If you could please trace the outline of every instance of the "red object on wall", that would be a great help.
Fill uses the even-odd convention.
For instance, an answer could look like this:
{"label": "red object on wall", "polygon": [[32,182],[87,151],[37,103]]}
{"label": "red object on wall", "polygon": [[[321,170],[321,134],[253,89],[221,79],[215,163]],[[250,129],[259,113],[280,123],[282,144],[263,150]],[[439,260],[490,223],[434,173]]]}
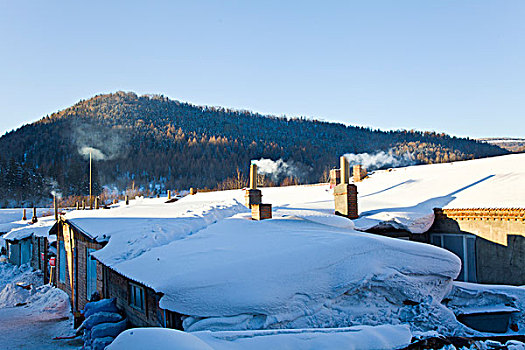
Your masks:
{"label": "red object on wall", "polygon": [[49,260],[49,265],[53,267],[55,266],[56,257],[55,259],[55,257],[51,257]]}
{"label": "red object on wall", "polygon": [[41,260],[44,260],[45,259],[44,254],[45,253],[41,253]]}

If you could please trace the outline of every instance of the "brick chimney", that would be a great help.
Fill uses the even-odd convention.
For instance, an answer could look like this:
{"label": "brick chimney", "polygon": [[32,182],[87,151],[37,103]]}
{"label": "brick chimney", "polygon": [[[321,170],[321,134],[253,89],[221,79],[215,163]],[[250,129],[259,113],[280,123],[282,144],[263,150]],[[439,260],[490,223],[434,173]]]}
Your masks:
{"label": "brick chimney", "polygon": [[341,166],[341,183],[334,187],[335,214],[346,217],[350,219],[355,219],[359,217],[358,213],[357,196],[357,187],[353,184],[349,184],[349,167],[348,162],[344,156],[340,158]]}
{"label": "brick chimney", "polygon": [[331,169],[330,172],[330,189],[334,188],[340,181],[340,169]]}
{"label": "brick chimney", "polygon": [[353,168],[353,176],[354,182],[359,182],[363,180],[363,179],[367,177],[367,170],[363,166],[359,164],[360,165],[354,165]]}

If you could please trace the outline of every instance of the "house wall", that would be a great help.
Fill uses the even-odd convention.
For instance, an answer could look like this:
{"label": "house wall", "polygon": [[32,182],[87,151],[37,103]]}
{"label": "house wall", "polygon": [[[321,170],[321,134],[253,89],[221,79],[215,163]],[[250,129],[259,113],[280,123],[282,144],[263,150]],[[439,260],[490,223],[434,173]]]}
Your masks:
{"label": "house wall", "polygon": [[507,235],[507,245],[498,244],[482,238],[476,239],[477,269],[478,283],[497,284],[525,285],[525,237],[517,235]]}
{"label": "house wall", "polygon": [[[86,267],[87,247],[98,250],[104,246],[99,243],[95,242],[81,233],[73,226],[65,222],[61,222],[58,229],[57,238],[57,253],[62,245],[66,247],[66,261],[61,261],[59,252],[57,255],[56,268],[57,275],[61,265],[65,263],[66,276],[64,284],[57,279],[57,287],[63,290],[69,295],[74,313],[82,310],[91,296],[87,296],[87,274]],[[100,296],[104,295],[103,274],[102,267],[97,261],[97,285],[96,289]],[[72,265],[70,266],[68,259],[71,259]],[[69,244],[67,244],[66,240],[69,240]]]}
{"label": "house wall", "polygon": [[[134,282],[124,277],[108,267],[104,267],[104,271],[106,290],[105,298],[116,298],[117,302],[117,307],[125,313],[130,324],[135,327],[164,327],[164,311],[158,307],[158,302],[160,298],[160,295],[156,293],[150,288],[144,286],[139,283]],[[138,310],[131,306],[129,302],[129,282],[142,286],[144,288],[145,296],[145,311]]]}
{"label": "house wall", "polygon": [[439,209],[435,211],[436,217],[433,225],[429,233],[438,232],[471,234],[476,236],[476,270],[478,283],[521,285],[525,284],[525,240],[525,210],[519,209],[455,209],[443,210]]}

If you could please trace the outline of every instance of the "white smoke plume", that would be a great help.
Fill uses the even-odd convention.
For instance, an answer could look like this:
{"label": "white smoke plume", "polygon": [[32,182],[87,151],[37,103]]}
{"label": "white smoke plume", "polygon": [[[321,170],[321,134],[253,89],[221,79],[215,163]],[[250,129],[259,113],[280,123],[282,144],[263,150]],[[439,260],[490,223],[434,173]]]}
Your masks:
{"label": "white smoke plume", "polygon": [[407,166],[416,164],[415,160],[412,154],[407,152],[401,156],[395,155],[391,149],[387,152],[381,151],[374,154],[366,153],[352,154],[344,154],[345,157],[348,161],[350,166],[356,165],[360,164],[368,170],[371,171],[384,168],[389,168]]}
{"label": "white smoke plume", "polygon": [[130,134],[126,130],[95,123],[83,119],[81,120],[74,120],[71,122],[72,136],[72,140],[75,144],[80,155],[85,159],[89,159],[89,153],[91,152],[93,160],[99,161],[115,159],[126,155],[129,147]]}
{"label": "white smoke plume", "polygon": [[78,149],[79,154],[82,155],[85,159],[89,159],[91,153],[92,160],[104,160],[107,158],[105,154],[101,151],[98,149],[92,147],[84,146],[84,147]]}
{"label": "white smoke plume", "polygon": [[258,173],[271,177],[272,181],[277,181],[285,177],[293,176],[297,178],[301,176],[301,173],[298,168],[294,165],[286,162],[281,159],[275,161],[268,159],[261,158],[260,160],[252,160],[251,163],[257,165],[257,169]]}
{"label": "white smoke plume", "polygon": [[48,179],[48,184],[50,188],[51,186],[50,194],[58,199],[60,199],[62,198],[62,194],[60,190],[59,189],[58,183],[54,180],[52,180]]}

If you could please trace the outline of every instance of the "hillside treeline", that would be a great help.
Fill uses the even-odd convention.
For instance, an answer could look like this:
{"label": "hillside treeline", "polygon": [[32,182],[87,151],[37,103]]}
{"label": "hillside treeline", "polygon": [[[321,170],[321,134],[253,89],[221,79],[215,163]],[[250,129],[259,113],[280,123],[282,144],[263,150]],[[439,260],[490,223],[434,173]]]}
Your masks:
{"label": "hillside treeline", "polygon": [[[216,188],[246,175],[252,159],[269,158],[274,160],[281,159],[292,164],[297,171],[292,177],[294,182],[310,183],[319,181],[329,169],[337,165],[339,156],[346,153],[371,153],[389,150],[395,154],[410,152],[419,163],[433,163],[500,155],[507,152],[499,147],[469,139],[453,137],[441,133],[400,130],[396,131],[383,131],[309,119],[268,116],[241,110],[232,110],[220,107],[203,107],[171,100],[163,96],[138,96],[133,93],[118,92],[113,94],[101,95],[79,102],[73,106],[6,134],[0,138],[0,150],[6,164],[19,164],[22,169],[27,169],[27,174],[8,184],[10,196],[22,199],[29,195],[27,188],[41,188],[28,184],[32,181],[52,183],[66,196],[87,194],[88,187],[89,151],[91,151],[96,173],[94,177],[98,192],[104,184],[111,190],[122,191],[134,182],[136,186],[154,193],[165,189]],[[281,181],[291,181],[289,175]]]}

